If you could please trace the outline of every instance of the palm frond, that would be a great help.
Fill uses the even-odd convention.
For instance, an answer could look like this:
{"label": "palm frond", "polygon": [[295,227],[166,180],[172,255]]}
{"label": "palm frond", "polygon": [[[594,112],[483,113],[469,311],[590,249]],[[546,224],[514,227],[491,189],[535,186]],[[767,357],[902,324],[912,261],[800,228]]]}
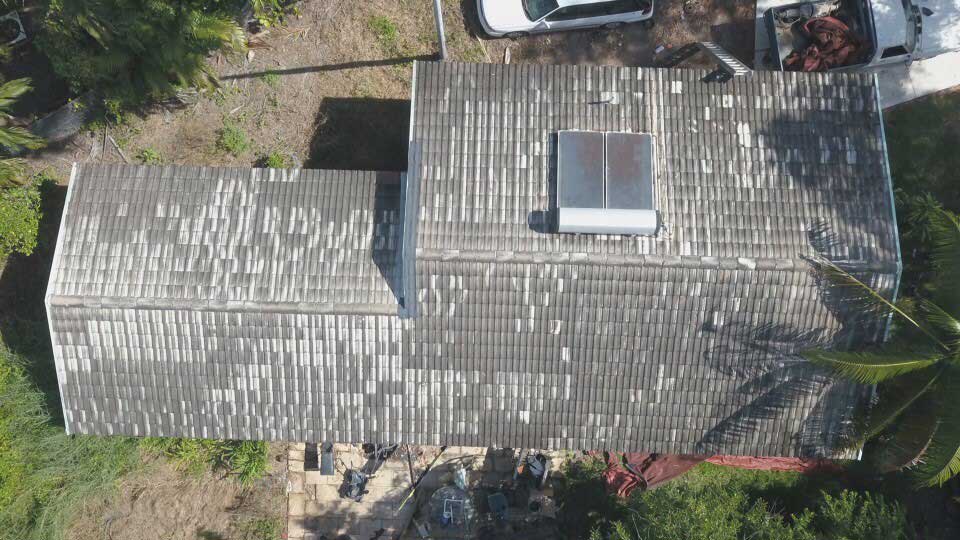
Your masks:
{"label": "palm frond", "polygon": [[28,78],[21,78],[8,81],[0,86],[0,112],[7,114],[10,108],[17,100],[32,89],[31,80]]}
{"label": "palm frond", "polygon": [[870,452],[863,457],[875,465],[879,472],[889,472],[916,465],[925,453],[938,426],[938,405],[931,392],[926,392],[898,417],[896,422],[875,439],[878,443],[869,447]]}
{"label": "palm frond", "polygon": [[22,184],[22,179],[26,170],[26,165],[24,160],[17,158],[8,158],[4,159],[0,159],[0,188],[14,187]]}
{"label": "palm frond", "polygon": [[932,366],[944,360],[943,352],[937,351],[911,349],[896,347],[887,347],[871,351],[852,352],[821,350],[809,350],[801,353],[805,358],[814,363],[825,367],[846,378],[865,384],[875,384],[888,379]]}
{"label": "palm frond", "polygon": [[942,349],[949,350],[948,346],[943,343],[936,335],[906,312],[871,287],[865,284],[857,278],[831,261],[821,258],[813,262],[819,271],[836,286],[848,293],[845,297],[844,301],[858,304],[862,309],[874,312],[878,315],[896,314],[899,318],[920,331]]}
{"label": "palm frond", "polygon": [[939,412],[939,416],[936,430],[925,453],[918,471],[920,482],[928,486],[941,486],[948,480],[960,472],[960,414],[956,414],[955,405],[956,396],[960,393],[960,368],[948,366],[936,390]]}
{"label": "palm frond", "polygon": [[859,446],[878,435],[888,428],[934,388],[943,370],[933,367],[912,372],[887,383],[880,387],[878,401],[871,409],[866,419],[857,426],[857,435],[851,442],[853,446]]}
{"label": "palm frond", "polygon": [[932,235],[934,243],[933,259],[935,267],[939,270],[955,274],[960,268],[960,220],[957,215],[945,210],[941,210],[931,215]]}
{"label": "palm frond", "polygon": [[931,297],[943,311],[951,314],[956,318],[960,317],[960,288],[957,283],[957,273],[960,269],[960,222],[956,215],[944,210],[940,210],[931,214],[930,225],[933,248],[932,253],[933,264],[935,271],[934,278],[930,284]]}
{"label": "palm frond", "polygon": [[26,149],[34,150],[43,147],[44,143],[42,139],[38,137],[24,128],[16,126],[4,126],[0,128],[0,147],[4,147],[12,151],[18,151],[25,148]]}
{"label": "palm frond", "polygon": [[199,40],[214,42],[221,48],[227,48],[238,53],[246,49],[246,37],[242,28],[235,22],[229,18],[197,12],[192,21],[191,30],[193,37]]}
{"label": "palm frond", "polygon": [[952,344],[960,343],[960,321],[942,308],[935,302],[928,300],[920,300],[920,306],[925,314],[925,319],[931,326],[944,333],[947,337],[947,341]]}

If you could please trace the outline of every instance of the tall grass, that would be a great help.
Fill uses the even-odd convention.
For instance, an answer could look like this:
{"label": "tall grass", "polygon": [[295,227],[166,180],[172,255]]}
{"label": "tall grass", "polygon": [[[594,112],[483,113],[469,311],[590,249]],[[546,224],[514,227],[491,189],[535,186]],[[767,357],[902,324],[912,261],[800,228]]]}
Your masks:
{"label": "tall grass", "polygon": [[144,448],[155,453],[163,455],[172,460],[179,468],[193,474],[202,474],[210,468],[234,477],[243,484],[247,485],[260,478],[266,473],[267,463],[267,444],[262,441],[246,441],[172,438],[146,438],[141,442]]}
{"label": "tall grass", "polygon": [[143,466],[141,450],[162,454],[192,472],[201,473],[212,468],[223,472],[248,485],[265,474],[267,465],[267,445],[259,441],[237,441],[81,436],[68,436],[47,410],[46,397],[29,378],[24,369],[25,361],[0,343],[0,540],[62,540],[79,508],[92,498],[114,490],[122,476]]}
{"label": "tall grass", "polygon": [[91,497],[113,488],[123,474],[138,467],[140,460],[137,439],[117,437],[67,436],[61,427],[52,422],[45,404],[45,397],[25,375],[21,359],[0,344],[0,540],[60,540],[79,507]]}

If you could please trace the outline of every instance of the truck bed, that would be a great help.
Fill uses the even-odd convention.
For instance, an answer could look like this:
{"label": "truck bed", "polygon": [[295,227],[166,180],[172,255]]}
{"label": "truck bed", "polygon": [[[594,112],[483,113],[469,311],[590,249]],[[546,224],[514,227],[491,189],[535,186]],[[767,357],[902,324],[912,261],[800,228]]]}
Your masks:
{"label": "truck bed", "polygon": [[[795,51],[804,50],[810,43],[801,28],[810,15],[823,16],[829,13],[842,21],[871,48],[861,56],[866,62],[872,54],[870,17],[863,0],[841,0],[840,9],[832,12],[828,11],[830,4],[837,3],[826,0],[818,1],[793,3],[769,7],[763,14],[763,25],[769,45],[764,58],[760,59],[766,63],[769,69],[785,70],[784,63],[787,57]],[[832,70],[853,70],[863,65],[863,63],[852,63]]]}

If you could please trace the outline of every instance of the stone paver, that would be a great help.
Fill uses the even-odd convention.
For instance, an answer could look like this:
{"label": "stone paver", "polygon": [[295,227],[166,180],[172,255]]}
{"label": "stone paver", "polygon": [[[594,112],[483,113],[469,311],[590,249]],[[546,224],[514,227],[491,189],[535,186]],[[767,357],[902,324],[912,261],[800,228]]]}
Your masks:
{"label": "stone paver", "polygon": [[[512,475],[516,458],[513,450],[499,450],[488,453],[487,448],[449,447],[422,481],[416,495],[400,511],[400,506],[408,494],[411,483],[410,472],[405,451],[402,446],[367,483],[368,492],[360,503],[339,497],[339,488],[343,481],[344,467],[358,469],[365,464],[366,459],[357,445],[334,445],[337,474],[330,476],[321,475],[316,471],[298,472],[302,467],[303,451],[291,451],[288,462],[293,468],[288,472],[289,510],[288,539],[293,540],[318,540],[325,535],[328,540],[345,534],[354,540],[389,540],[397,538],[407,529],[406,538],[419,538],[413,526],[406,528],[417,509],[418,503],[438,488],[453,482],[453,470],[460,465],[465,465],[470,472],[470,477],[476,484],[493,485]],[[411,447],[414,477],[418,477],[440,450],[436,447]],[[553,456],[554,463],[559,464],[558,456]]]}

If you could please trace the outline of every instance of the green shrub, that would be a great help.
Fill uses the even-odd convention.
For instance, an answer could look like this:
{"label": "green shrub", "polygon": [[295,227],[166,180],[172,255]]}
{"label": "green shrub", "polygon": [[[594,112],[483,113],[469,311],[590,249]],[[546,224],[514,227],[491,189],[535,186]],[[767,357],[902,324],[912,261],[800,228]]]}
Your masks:
{"label": "green shrub", "polygon": [[[839,489],[826,479],[820,482],[795,473],[747,471],[702,464],[688,474],[648,492],[636,492],[626,501],[612,499],[619,508],[610,513],[615,518],[596,520],[591,533],[591,540],[739,540],[747,538],[761,540],[906,540],[913,536],[902,506],[886,502],[882,496]],[[836,490],[836,494],[821,490],[818,486]]]}
{"label": "green shrub", "polygon": [[247,441],[171,438],[148,438],[143,440],[143,447],[149,451],[163,455],[173,460],[179,468],[193,474],[201,474],[209,469],[221,471],[234,476],[242,483],[248,484],[260,478],[267,472],[267,444],[261,441]]}
{"label": "green shrub", "polygon": [[292,161],[288,155],[277,151],[270,152],[272,153],[261,156],[256,165],[263,168],[271,168],[282,169],[291,168],[293,164]]}
{"label": "green shrub", "polygon": [[23,255],[30,255],[36,247],[38,230],[42,215],[40,206],[41,200],[40,190],[42,181],[36,180],[22,186],[12,187],[0,190],[0,257],[5,257],[13,253],[19,253]]}
{"label": "green shrub", "polygon": [[206,0],[181,0],[174,2],[162,0],[48,0],[36,43],[51,61],[54,71],[78,93],[93,90],[126,104],[134,104],[154,98],[168,96],[181,87],[213,87],[217,78],[207,63],[207,57],[213,50],[238,51],[245,48],[245,34],[231,17],[234,6],[232,1]]}
{"label": "green shrub", "polygon": [[903,540],[909,538],[908,532],[909,528],[903,509],[896,503],[888,504],[882,496],[869,493],[862,494],[850,491],[844,491],[834,497],[827,493],[823,493],[823,501],[817,509],[813,522],[815,528],[824,538],[858,540],[878,539]]}
{"label": "green shrub", "polygon": [[383,16],[374,16],[368,22],[368,26],[375,35],[379,43],[387,50],[392,51],[396,49],[400,37],[398,27],[390,18]]}
{"label": "green shrub", "polygon": [[52,421],[45,405],[45,397],[27,377],[23,369],[24,361],[0,344],[0,540],[60,540],[79,509],[92,497],[100,495],[114,488],[120,476],[140,466],[137,440],[129,438],[115,437],[67,436],[61,426]]}
{"label": "green shrub", "polygon": [[238,156],[246,152],[250,147],[250,142],[248,136],[238,125],[231,121],[225,120],[222,128],[218,131],[217,146],[220,150],[227,152],[235,156]]}
{"label": "green shrub", "polygon": [[160,153],[156,150],[150,147],[141,149],[137,156],[141,163],[149,165],[158,165],[163,163],[163,159]]}
{"label": "green shrub", "polygon": [[271,88],[275,89],[280,86],[281,79],[279,74],[275,72],[268,72],[261,75],[260,78],[265,84]]}
{"label": "green shrub", "polygon": [[[258,23],[264,28],[268,28],[282,23],[285,13],[285,4],[290,3],[283,0],[252,0],[252,5],[254,9],[254,15]],[[297,8],[292,8],[295,12]]]}

